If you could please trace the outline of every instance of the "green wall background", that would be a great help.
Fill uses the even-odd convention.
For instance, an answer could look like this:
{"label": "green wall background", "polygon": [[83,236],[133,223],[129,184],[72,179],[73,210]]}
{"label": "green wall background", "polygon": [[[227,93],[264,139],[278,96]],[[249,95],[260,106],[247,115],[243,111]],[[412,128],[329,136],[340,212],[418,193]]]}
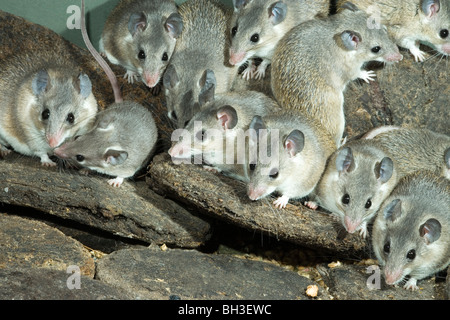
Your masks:
{"label": "green wall background", "polygon": [[[82,38],[81,33],[79,29],[69,29],[67,26],[68,19],[73,15],[73,11],[67,12],[68,8],[73,5],[81,7],[81,0],[0,0],[0,10],[5,11],[24,18],[32,22],[45,26],[59,34],[68,40],[81,47],[85,47]],[[90,36],[91,41],[97,49],[99,40],[103,29],[104,24],[111,10],[115,7],[119,0],[85,0],[86,6],[88,31]],[[219,0],[228,5],[232,6],[232,0]],[[187,0],[175,0],[176,4],[180,4]]]}

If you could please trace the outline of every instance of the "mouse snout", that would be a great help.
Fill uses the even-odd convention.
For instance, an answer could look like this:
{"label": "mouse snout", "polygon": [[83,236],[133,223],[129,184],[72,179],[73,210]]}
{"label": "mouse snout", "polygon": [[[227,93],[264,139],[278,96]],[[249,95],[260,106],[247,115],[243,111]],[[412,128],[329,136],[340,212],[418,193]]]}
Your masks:
{"label": "mouse snout", "polygon": [[387,266],[385,269],[385,280],[388,285],[393,285],[403,279],[403,270],[401,269],[396,269],[392,270]]}
{"label": "mouse snout", "polygon": [[449,55],[450,55],[450,43],[447,43],[443,45],[442,44],[441,48],[444,54]]}
{"label": "mouse snout", "polygon": [[170,148],[168,152],[171,157],[174,158],[181,158],[185,157],[190,156],[190,148],[180,143],[177,143]]}
{"label": "mouse snout", "polygon": [[149,72],[144,72],[143,74],[143,78],[144,82],[147,86],[151,88],[155,87],[158,83],[160,78],[160,73],[158,72],[153,73]]}
{"label": "mouse snout", "polygon": [[68,158],[68,157],[65,151],[65,146],[64,144],[58,147],[53,150],[54,155],[56,155],[58,157],[63,159]]}
{"label": "mouse snout", "polygon": [[60,130],[58,132],[51,134],[47,134],[46,137],[47,140],[49,145],[51,148],[55,148],[59,146],[62,142],[63,132],[64,131]]}
{"label": "mouse snout", "polygon": [[355,220],[347,216],[345,216],[344,221],[344,225],[348,233],[353,233],[357,230],[361,223],[361,221],[359,220]]}
{"label": "mouse snout", "polygon": [[248,191],[247,193],[249,198],[254,201],[259,199],[260,198],[265,195],[266,191],[266,188],[262,187],[255,187],[251,182],[248,186]]}
{"label": "mouse snout", "polygon": [[393,52],[388,54],[383,57],[385,61],[390,62],[398,62],[402,60],[403,59],[403,55],[398,52]]}
{"label": "mouse snout", "polygon": [[246,54],[246,52],[244,51],[236,53],[235,52],[233,49],[230,49],[230,57],[229,62],[231,65],[235,65],[239,63],[245,58]]}

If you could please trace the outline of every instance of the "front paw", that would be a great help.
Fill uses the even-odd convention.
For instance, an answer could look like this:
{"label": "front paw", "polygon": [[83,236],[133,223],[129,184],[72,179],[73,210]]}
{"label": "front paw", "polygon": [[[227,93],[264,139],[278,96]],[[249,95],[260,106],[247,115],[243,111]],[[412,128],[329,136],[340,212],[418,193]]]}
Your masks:
{"label": "front paw", "polygon": [[363,80],[367,83],[371,82],[369,81],[374,81],[376,76],[375,72],[371,70],[367,71],[365,70],[361,70],[359,76],[357,77]]}

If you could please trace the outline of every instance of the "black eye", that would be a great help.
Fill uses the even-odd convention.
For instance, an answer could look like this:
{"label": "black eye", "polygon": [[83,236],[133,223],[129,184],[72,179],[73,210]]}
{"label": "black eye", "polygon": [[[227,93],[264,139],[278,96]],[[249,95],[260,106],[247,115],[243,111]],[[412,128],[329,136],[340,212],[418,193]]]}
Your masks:
{"label": "black eye", "polygon": [[272,179],[276,179],[278,176],[279,172],[277,168],[273,168],[273,170],[272,168],[269,174],[269,177]]}
{"label": "black eye", "polygon": [[145,52],[142,50],[140,50],[138,54],[138,58],[142,60],[146,58]]}
{"label": "black eye", "polygon": [[82,155],[76,155],[76,160],[79,162],[83,162],[85,159],[86,158]]}
{"label": "black eye", "polygon": [[49,109],[45,109],[42,113],[42,118],[43,120],[47,120],[49,118],[50,114],[50,113]]}
{"label": "black eye", "polygon": [[415,250],[413,249],[409,251],[408,250],[407,256],[406,254],[407,259],[412,260],[415,258],[416,254]]}
{"label": "black eye", "polygon": [[370,208],[372,204],[371,199],[368,199],[365,205],[365,208],[368,209]]}
{"label": "black eye", "polygon": [[203,131],[198,131],[196,134],[196,139],[200,141],[203,141],[207,139],[207,136],[205,130],[201,130]]}
{"label": "black eye", "polygon": [[344,194],[341,200],[343,204],[349,204],[350,200],[350,198],[349,194]]}
{"label": "black eye", "polygon": [[166,52],[164,52],[162,57],[162,61],[167,61],[168,60],[168,56]]}
{"label": "black eye", "polygon": [[383,248],[383,249],[386,254],[390,252],[390,242],[386,242]]}
{"label": "black eye", "polygon": [[238,28],[236,25],[235,28],[234,26],[231,30],[231,34],[233,38],[236,34],[238,29]]}
{"label": "black eye", "polygon": [[259,41],[259,34],[256,33],[252,35],[250,39],[250,41],[255,43]]}
{"label": "black eye", "polygon": [[376,46],[374,47],[370,50],[374,53],[378,53],[381,49],[381,47],[380,46]]}
{"label": "black eye", "polygon": [[440,30],[440,34],[439,32],[441,38],[444,39],[448,37],[449,33],[448,29],[444,29]]}
{"label": "black eye", "polygon": [[254,171],[256,167],[256,164],[252,163],[248,165],[250,166],[249,167],[251,171]]}
{"label": "black eye", "polygon": [[71,124],[73,124],[75,119],[75,115],[74,117],[73,113],[69,113],[67,116],[66,121]]}

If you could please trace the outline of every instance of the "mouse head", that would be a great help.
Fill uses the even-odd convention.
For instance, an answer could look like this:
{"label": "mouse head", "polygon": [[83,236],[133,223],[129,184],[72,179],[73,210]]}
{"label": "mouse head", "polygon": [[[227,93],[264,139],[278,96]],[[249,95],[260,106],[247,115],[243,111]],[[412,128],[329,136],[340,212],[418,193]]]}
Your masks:
{"label": "mouse head", "polygon": [[[442,242],[442,236],[444,232],[440,219],[434,216],[432,210],[417,201],[411,201],[407,198],[394,198],[390,197],[385,206],[381,209],[374,228],[374,234],[378,234],[373,239],[377,256],[381,264],[385,266],[384,270],[386,283],[390,285],[399,284],[406,276],[410,275],[417,279],[420,279],[436,272],[435,268],[440,264],[435,262],[442,256],[447,254],[445,246]],[[410,195],[409,198],[415,197]]]}
{"label": "mouse head", "polygon": [[385,25],[369,25],[370,17],[369,15],[352,4],[347,3],[341,7],[343,10],[338,13],[339,17],[342,22],[340,28],[345,29],[334,35],[334,39],[338,47],[349,53],[345,56],[352,60],[352,64],[359,65],[369,61],[392,62],[398,62],[404,57],[400,54],[397,46],[389,36]]}
{"label": "mouse head", "polygon": [[106,171],[110,168],[115,168],[124,165],[128,157],[128,152],[121,146],[116,143],[114,132],[115,128],[114,125],[116,114],[109,112],[102,112],[97,120],[93,129],[85,134],[79,135],[68,141],[54,150],[55,155],[62,159],[67,160],[72,163],[100,172],[109,173]]}
{"label": "mouse head", "polygon": [[330,194],[331,199],[334,203],[330,206],[332,212],[340,218],[341,222],[349,233],[353,233],[358,230],[361,230],[361,234],[365,237],[366,229],[366,223],[371,220],[384,200],[395,185],[395,176],[393,163],[391,159],[379,153],[369,150],[347,147],[340,148],[336,153],[335,163],[330,161],[326,173],[328,186],[326,191]]}
{"label": "mouse head", "polygon": [[[197,74],[188,68],[177,68],[174,64],[170,64],[164,74],[163,81],[169,118],[176,123],[178,128],[184,128],[196,113],[208,102],[214,100],[214,95],[216,87],[216,78],[213,70],[208,69],[199,71]],[[189,79],[195,79],[192,81]]]}
{"label": "mouse head", "polygon": [[176,40],[182,32],[183,24],[181,16],[177,13],[173,13],[161,19],[160,15],[154,16],[141,12],[132,14],[129,19],[128,28],[133,40],[134,56],[134,66],[138,71],[144,83],[151,88],[158,84],[159,80],[168,64],[175,47]]}
{"label": "mouse head", "polygon": [[[191,156],[203,155],[203,159],[210,164],[223,164],[227,161],[231,161],[231,157],[228,159],[225,158],[228,151],[227,146],[228,141],[234,142],[235,137],[238,133],[238,114],[235,108],[230,105],[219,106],[212,104],[194,116],[184,129],[176,129],[172,135],[172,140],[176,142],[168,152],[175,159],[191,159]],[[234,153],[232,157],[234,164]]]}
{"label": "mouse head", "polygon": [[421,0],[420,7],[421,31],[419,36],[421,41],[431,44],[434,47],[441,53],[447,56],[450,55],[450,4],[448,1],[436,0]]}
{"label": "mouse head", "polygon": [[307,167],[302,152],[305,145],[305,137],[302,131],[283,127],[279,128],[266,125],[265,121],[259,116],[255,116],[250,124],[249,128],[253,133],[250,138],[249,147],[249,159],[248,170],[250,177],[250,181],[248,185],[248,195],[251,200],[256,200],[267,196],[276,191],[282,192],[285,186],[294,186],[293,180],[300,180],[292,173]]}
{"label": "mouse head", "polygon": [[278,33],[280,33],[281,23],[285,20],[287,13],[287,6],[283,1],[237,0],[233,0],[235,11],[230,22],[231,31],[230,64],[240,66],[247,60],[253,57],[266,57],[275,44],[278,38]]}
{"label": "mouse head", "polygon": [[97,103],[92,93],[92,85],[89,77],[85,74],[77,74],[68,72],[64,70],[49,69],[45,70],[41,70],[32,76],[31,85],[30,89],[35,98],[32,110],[34,125],[45,133],[45,137],[50,149],[57,147],[66,139],[85,132],[89,130],[95,119],[95,115],[97,111]]}

